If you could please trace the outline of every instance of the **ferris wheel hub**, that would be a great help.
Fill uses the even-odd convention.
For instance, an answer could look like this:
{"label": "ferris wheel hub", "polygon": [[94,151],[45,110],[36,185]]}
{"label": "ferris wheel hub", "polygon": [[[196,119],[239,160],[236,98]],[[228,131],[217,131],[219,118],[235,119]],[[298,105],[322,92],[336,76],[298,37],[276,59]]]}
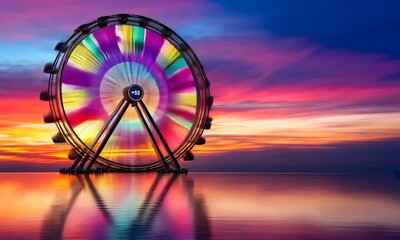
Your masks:
{"label": "ferris wheel hub", "polygon": [[144,91],[143,87],[138,84],[132,84],[132,85],[125,88],[124,88],[123,93],[124,99],[130,102],[137,102],[143,99],[144,95]]}

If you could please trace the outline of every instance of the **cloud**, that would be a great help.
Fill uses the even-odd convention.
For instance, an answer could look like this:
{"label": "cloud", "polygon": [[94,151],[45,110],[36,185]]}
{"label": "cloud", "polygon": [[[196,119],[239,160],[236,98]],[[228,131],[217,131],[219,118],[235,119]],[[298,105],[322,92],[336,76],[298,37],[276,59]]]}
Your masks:
{"label": "cloud", "polygon": [[[399,61],[386,58],[381,55],[360,53],[327,48],[318,44],[298,38],[284,38],[272,35],[253,35],[245,38],[239,37],[225,37],[205,39],[194,43],[194,48],[204,63],[207,74],[211,82],[211,89],[215,99],[211,114],[214,118],[214,124],[211,132],[206,132],[209,144],[215,146],[214,150],[231,151],[235,149],[270,149],[280,145],[285,147],[306,145],[310,147],[342,142],[392,138],[400,136],[400,129],[397,122],[400,117],[400,86],[397,80],[386,81],[387,77],[396,78],[400,65]],[[204,146],[204,151],[214,151]]]}
{"label": "cloud", "polygon": [[[32,69],[26,66],[22,65],[12,65],[2,70],[0,68],[0,97],[11,97],[16,98],[20,97],[21,100],[28,97],[29,98],[34,96],[38,99],[40,91],[47,89],[47,76],[42,73],[42,69],[40,68],[32,70]],[[23,108],[23,105],[19,106]]]}
{"label": "cloud", "polygon": [[[95,1],[60,0],[56,1],[43,0],[32,2],[6,0],[2,2],[2,6],[0,13],[5,20],[0,23],[0,27],[3,31],[0,40],[30,40],[55,36],[66,36],[65,34],[70,33],[80,25],[94,20],[101,16],[110,15],[121,13],[129,13],[151,17],[168,24],[172,24],[178,26],[189,23],[195,19],[202,18],[207,11],[213,11],[213,5],[207,1],[200,0],[192,1],[176,0],[172,3],[167,1],[157,0],[150,3],[146,1],[109,1],[105,0]],[[185,18],[185,22],[180,20]],[[45,13],[42,9],[46,9]]]}
{"label": "cloud", "polygon": [[[216,112],[224,110],[237,112],[241,111],[263,110],[268,111],[272,108],[277,111],[290,108],[289,114],[298,111],[311,113],[319,110],[325,114],[342,112],[359,111],[372,113],[379,112],[378,108],[388,111],[397,112],[399,101],[398,94],[400,86],[397,80],[386,81],[387,77],[396,78],[400,65],[400,61],[388,59],[380,55],[362,54],[326,48],[303,40],[282,38],[275,36],[263,36],[257,35],[246,39],[238,37],[205,39],[194,44],[195,49],[204,63],[208,77],[212,84],[212,91],[215,96],[215,108]],[[248,42],[247,39],[253,39],[252,44],[242,44]]]}

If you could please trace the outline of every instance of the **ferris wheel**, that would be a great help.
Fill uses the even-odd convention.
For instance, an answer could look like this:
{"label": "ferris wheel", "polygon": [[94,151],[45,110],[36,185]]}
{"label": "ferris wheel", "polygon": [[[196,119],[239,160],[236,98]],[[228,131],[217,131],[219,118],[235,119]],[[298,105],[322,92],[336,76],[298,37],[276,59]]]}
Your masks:
{"label": "ferris wheel", "polygon": [[40,94],[40,100],[49,101],[51,113],[43,118],[46,123],[55,123],[59,131],[52,139],[54,143],[67,142],[73,147],[67,157],[74,161],[71,167],[60,170],[69,173],[93,171],[94,165],[105,171],[132,172],[145,171],[170,171],[187,172],[187,169],[181,168],[178,160],[182,159],[187,161],[194,160],[194,155],[190,150],[196,145],[206,144],[202,135],[204,129],[210,129],[212,120],[208,115],[214,99],[210,94],[210,83],[198,58],[188,44],[172,30],[159,22],[143,16],[124,14],[100,17],[96,20],[78,27],[67,41],[57,44],[55,49],[59,52],[53,63],[45,64],[44,72],[50,75],[48,89]]}

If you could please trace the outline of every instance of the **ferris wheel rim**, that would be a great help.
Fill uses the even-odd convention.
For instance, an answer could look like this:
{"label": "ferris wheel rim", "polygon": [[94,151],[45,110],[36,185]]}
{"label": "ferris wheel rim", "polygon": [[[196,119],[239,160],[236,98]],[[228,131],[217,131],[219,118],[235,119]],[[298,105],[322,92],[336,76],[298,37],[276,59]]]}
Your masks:
{"label": "ferris wheel rim", "polygon": [[[198,101],[196,108],[196,112],[195,121],[189,132],[179,147],[173,151],[176,158],[182,157],[185,153],[193,148],[197,141],[202,135],[209,112],[211,106],[210,101],[209,82],[204,72],[204,69],[197,56],[188,44],[175,32],[166,26],[152,19],[138,15],[122,14],[104,17],[101,17],[96,20],[78,27],[70,38],[65,43],[65,47],[57,56],[53,64],[53,68],[56,73],[51,74],[48,87],[50,95],[55,96],[50,102],[50,108],[54,116],[58,118],[56,122],[57,127],[63,136],[76,152],[84,152],[89,155],[93,156],[94,152],[92,148],[83,142],[81,138],[76,134],[68,121],[62,100],[62,91],[61,87],[63,71],[72,53],[77,45],[86,37],[94,32],[107,26],[111,26],[123,24],[134,26],[138,26],[155,31],[160,34],[175,47],[176,47],[188,63],[188,66],[193,74]],[[100,156],[97,164],[116,170],[133,171],[144,169],[156,169],[160,167],[160,162],[139,165],[121,164]],[[167,164],[171,164],[171,159],[166,157]]]}

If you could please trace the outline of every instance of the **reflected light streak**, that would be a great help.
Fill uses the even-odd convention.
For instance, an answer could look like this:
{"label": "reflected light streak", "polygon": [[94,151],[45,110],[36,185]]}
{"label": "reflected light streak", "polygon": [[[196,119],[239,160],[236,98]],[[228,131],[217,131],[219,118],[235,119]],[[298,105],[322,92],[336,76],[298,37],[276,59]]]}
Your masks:
{"label": "reflected light streak", "polygon": [[[160,235],[174,236],[174,239],[193,239],[203,235],[202,239],[208,239],[208,232],[204,231],[207,219],[205,215],[198,215],[205,211],[204,206],[198,204],[198,196],[194,195],[193,188],[190,187],[191,181],[187,176],[147,174],[137,175],[128,174],[93,176],[75,176],[40,173],[27,175],[15,174],[0,174],[0,191],[3,195],[0,208],[2,213],[1,218],[5,220],[0,226],[0,238],[12,236],[18,238],[25,236],[36,239],[40,236],[44,239],[51,238],[77,236],[81,239],[114,239],[123,237],[152,239]],[[27,187],[26,176],[30,179],[29,188]]]}
{"label": "reflected light streak", "polygon": [[238,219],[245,218],[249,220],[260,220],[282,222],[289,224],[299,222],[308,222],[329,225],[336,224],[348,227],[360,225],[372,225],[399,228],[400,196],[396,191],[391,189],[396,183],[396,179],[379,176],[335,175],[269,174],[213,174],[209,175],[200,173],[195,176],[198,192],[207,196],[210,218],[230,218],[227,216],[234,216]]}
{"label": "reflected light streak", "polygon": [[[65,175],[40,173],[38,174],[0,174],[1,213],[0,238],[22,238],[27,235],[31,238],[62,236],[66,238],[73,237],[89,239],[113,239],[139,233],[145,234],[161,233],[176,236],[172,239],[206,239],[210,237],[226,239],[240,238],[267,239],[269,235],[279,235],[285,239],[301,238],[326,239],[366,239],[364,233],[374,230],[378,240],[383,236],[398,236],[400,227],[400,193],[397,185],[399,180],[387,175],[319,174],[246,174],[196,173],[190,176],[180,176],[171,182],[171,175],[164,175],[157,179],[155,174],[107,174],[99,176],[81,177]],[[153,196],[149,204],[143,204],[149,195]],[[166,193],[161,205],[156,202]],[[156,185],[154,193],[150,194],[152,187]],[[149,225],[142,225],[150,218]],[[153,213],[151,211],[154,206],[158,206]],[[65,222],[59,221],[65,216]],[[150,227],[148,232],[143,231]]]}

